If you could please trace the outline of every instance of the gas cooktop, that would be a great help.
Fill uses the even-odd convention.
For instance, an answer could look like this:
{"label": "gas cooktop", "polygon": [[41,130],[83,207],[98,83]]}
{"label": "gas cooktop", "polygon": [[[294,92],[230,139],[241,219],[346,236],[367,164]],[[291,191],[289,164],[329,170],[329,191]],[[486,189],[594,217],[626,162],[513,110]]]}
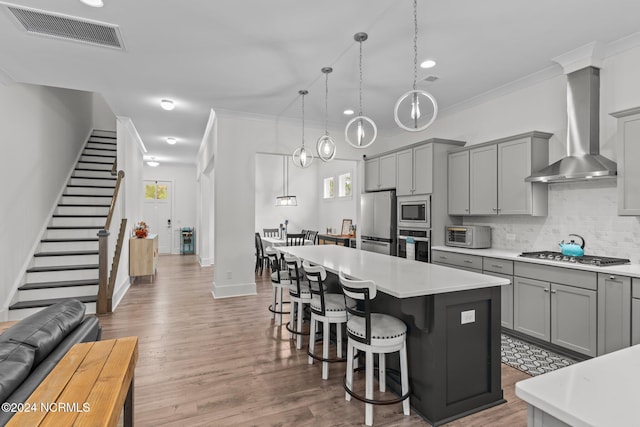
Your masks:
{"label": "gas cooktop", "polygon": [[629,259],[606,257],[586,255],[581,257],[574,257],[566,256],[559,252],[547,251],[538,251],[534,252],[524,252],[520,255],[521,257],[545,260],[557,261],[573,263],[578,263],[597,266],[608,266],[625,264],[630,263]]}

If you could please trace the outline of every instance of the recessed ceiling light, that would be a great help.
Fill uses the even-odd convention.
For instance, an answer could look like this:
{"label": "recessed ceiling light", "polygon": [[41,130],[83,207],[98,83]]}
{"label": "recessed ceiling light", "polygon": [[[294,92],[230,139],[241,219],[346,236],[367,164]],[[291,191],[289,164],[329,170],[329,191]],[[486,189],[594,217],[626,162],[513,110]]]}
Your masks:
{"label": "recessed ceiling light", "polygon": [[79,0],[83,3],[91,7],[96,7],[96,8],[105,6],[102,0]]}
{"label": "recessed ceiling light", "polygon": [[349,116],[349,115],[353,115],[354,114],[354,110],[350,109],[345,109],[347,110],[344,110],[343,114]]}
{"label": "recessed ceiling light", "polygon": [[436,61],[431,59],[429,59],[424,61],[420,64],[420,66],[421,68],[426,69],[434,67],[436,65]]}
{"label": "recessed ceiling light", "polygon": [[147,165],[152,166],[150,167],[155,167],[159,166],[159,162],[155,161],[147,161]]}
{"label": "recessed ceiling light", "polygon": [[171,145],[172,145],[176,144],[177,140],[175,139],[177,138],[169,137],[167,139],[166,137],[166,142]]}
{"label": "recessed ceiling light", "polygon": [[169,99],[162,99],[160,102],[161,107],[165,110],[170,111],[174,109],[175,107],[174,101],[173,101]]}

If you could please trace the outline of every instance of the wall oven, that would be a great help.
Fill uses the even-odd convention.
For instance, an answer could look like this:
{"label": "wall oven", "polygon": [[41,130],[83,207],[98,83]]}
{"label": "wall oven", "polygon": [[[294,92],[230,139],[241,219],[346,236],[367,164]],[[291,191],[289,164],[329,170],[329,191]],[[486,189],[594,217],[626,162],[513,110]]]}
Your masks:
{"label": "wall oven", "polygon": [[431,222],[430,217],[431,213],[430,202],[430,195],[424,195],[420,196],[406,196],[397,198],[398,208],[397,218],[398,220],[398,227],[427,229],[431,228]]}
{"label": "wall oven", "polygon": [[398,249],[397,253],[399,257],[407,258],[407,238],[412,237],[415,242],[415,260],[425,262],[430,262],[430,230],[426,229],[406,229],[398,228]]}

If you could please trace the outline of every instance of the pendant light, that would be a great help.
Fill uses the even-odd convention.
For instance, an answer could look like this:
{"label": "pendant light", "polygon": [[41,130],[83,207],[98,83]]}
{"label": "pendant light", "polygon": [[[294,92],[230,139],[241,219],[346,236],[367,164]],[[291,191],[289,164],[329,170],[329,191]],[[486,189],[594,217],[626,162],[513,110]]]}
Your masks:
{"label": "pendant light", "polygon": [[[417,8],[417,0],[413,0],[414,32],[413,46],[414,52],[414,70],[413,89],[402,95],[395,104],[394,113],[394,118],[398,126],[403,129],[410,132],[416,132],[425,130],[433,123],[436,118],[438,111],[438,106],[434,96],[423,90],[416,89],[418,63],[417,58],[418,52],[417,47],[418,31]],[[425,114],[426,110],[433,110],[432,115]]]}
{"label": "pendant light", "polygon": [[290,195],[288,193],[288,156],[282,156],[283,162],[283,196],[276,196],[276,206],[297,206],[297,200],[296,196]]}
{"label": "pendant light", "polygon": [[336,145],[334,139],[329,135],[328,128],[328,75],[334,70],[330,67],[325,67],[320,70],[325,74],[325,134],[317,140],[316,148],[319,157],[322,161],[327,162],[333,159],[336,154]]}
{"label": "pendant light", "polygon": [[294,165],[301,168],[306,168],[310,166],[313,160],[313,152],[305,148],[304,121],[304,99],[308,92],[307,90],[301,90],[298,92],[301,96],[302,100],[302,145],[295,150],[292,156]]}
{"label": "pendant light", "polygon": [[[359,77],[359,114],[348,122],[345,129],[345,140],[352,146],[360,149],[369,147],[375,140],[377,136],[377,127],[373,120],[363,115],[362,100],[362,74],[362,43],[368,39],[368,34],[361,32],[354,34],[354,40],[360,43],[359,58],[359,68],[360,72]],[[355,135],[355,141],[350,137],[350,133]]]}

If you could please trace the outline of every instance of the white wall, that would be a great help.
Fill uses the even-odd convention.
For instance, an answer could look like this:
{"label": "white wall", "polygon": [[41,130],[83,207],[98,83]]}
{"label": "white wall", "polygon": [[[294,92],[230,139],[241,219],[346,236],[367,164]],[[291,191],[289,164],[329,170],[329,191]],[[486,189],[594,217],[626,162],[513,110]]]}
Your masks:
{"label": "white wall", "polygon": [[94,129],[99,130],[116,131],[116,117],[107,103],[99,93],[93,93],[93,98],[92,102],[93,110],[93,123]]}
{"label": "white wall", "polygon": [[143,172],[143,180],[173,181],[173,229],[173,254],[180,254],[180,229],[183,227],[195,227],[196,223],[196,165],[176,164],[162,164],[157,167],[150,167],[144,163]]}
{"label": "white wall", "polygon": [[[322,164],[322,167],[318,169],[318,176],[316,185],[318,189],[318,215],[319,229],[320,233],[324,233],[330,226],[334,231],[334,233],[340,233],[343,219],[351,219],[354,225],[358,224],[357,209],[359,202],[359,194],[358,190],[361,186],[357,171],[357,161],[349,160],[334,160],[330,162]],[[339,176],[345,173],[351,173],[353,195],[345,197],[338,197],[331,199],[323,199],[323,179],[333,176],[335,180],[336,189],[338,188]]]}
{"label": "white wall", "polygon": [[0,85],[0,115],[2,122],[0,129],[0,143],[2,151],[0,158],[0,180],[5,183],[2,208],[0,208],[0,298],[3,314],[10,303],[9,298],[17,287],[37,243],[48,222],[51,213],[92,127],[92,94],[85,92],[22,84],[15,84],[7,86]]}

